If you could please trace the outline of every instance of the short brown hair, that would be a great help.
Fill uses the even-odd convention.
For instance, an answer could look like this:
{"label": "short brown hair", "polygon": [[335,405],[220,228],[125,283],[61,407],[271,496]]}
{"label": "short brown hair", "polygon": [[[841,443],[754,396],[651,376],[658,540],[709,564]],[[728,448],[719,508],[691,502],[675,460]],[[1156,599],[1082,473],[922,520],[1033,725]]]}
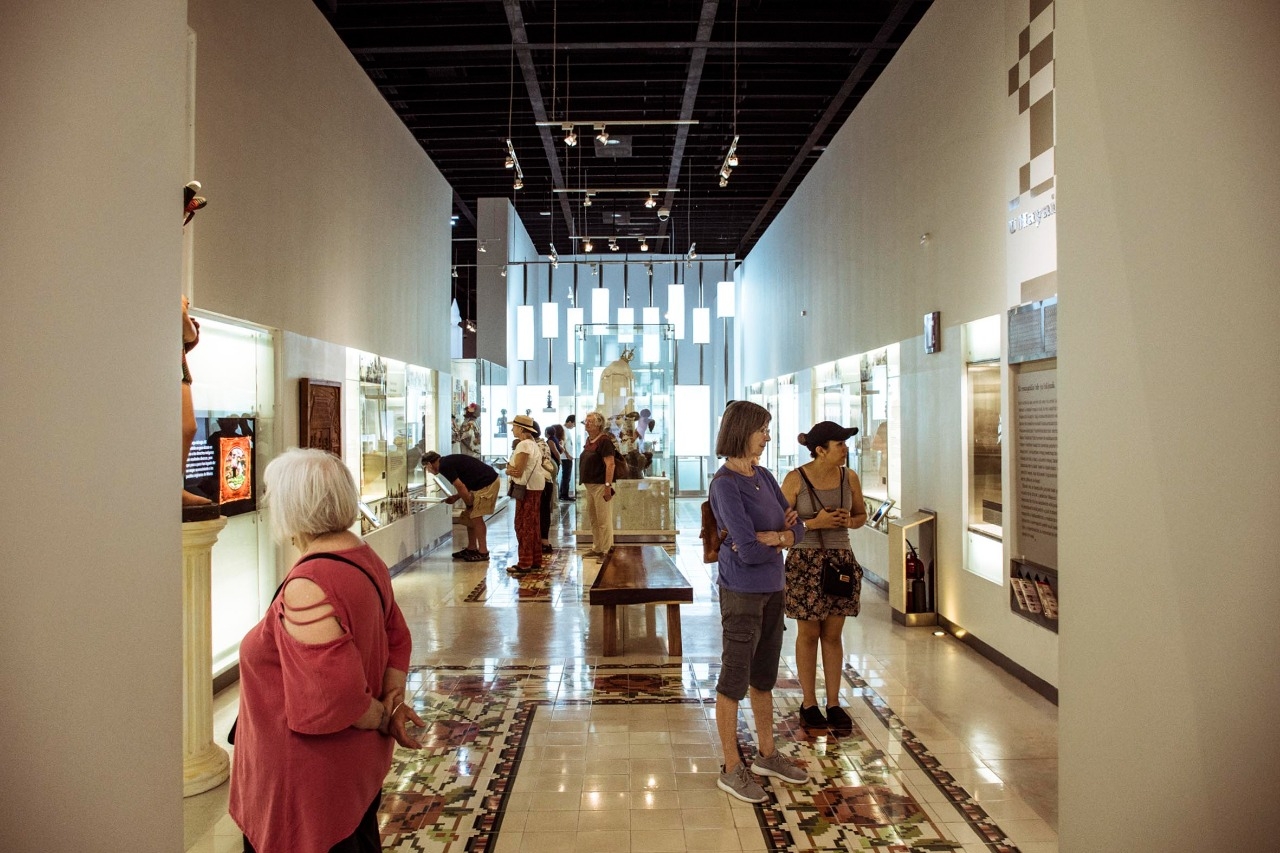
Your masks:
{"label": "short brown hair", "polygon": [[767,409],[752,402],[739,400],[729,404],[724,413],[717,437],[715,452],[718,457],[731,458],[747,456],[748,442],[752,434],[767,426],[771,420],[771,416]]}

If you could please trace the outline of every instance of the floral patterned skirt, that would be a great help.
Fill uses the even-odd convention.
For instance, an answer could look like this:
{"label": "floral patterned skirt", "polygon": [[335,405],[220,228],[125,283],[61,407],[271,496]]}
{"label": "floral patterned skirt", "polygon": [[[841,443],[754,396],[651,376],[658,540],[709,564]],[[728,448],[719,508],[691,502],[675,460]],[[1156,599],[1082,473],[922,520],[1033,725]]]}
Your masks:
{"label": "floral patterned skirt", "polygon": [[856,572],[853,597],[845,598],[827,595],[822,589],[822,569],[829,556],[838,552],[834,549],[808,548],[794,549],[789,550],[785,565],[785,612],[787,617],[799,620],[821,620],[831,616],[857,616],[860,611],[861,571]]}

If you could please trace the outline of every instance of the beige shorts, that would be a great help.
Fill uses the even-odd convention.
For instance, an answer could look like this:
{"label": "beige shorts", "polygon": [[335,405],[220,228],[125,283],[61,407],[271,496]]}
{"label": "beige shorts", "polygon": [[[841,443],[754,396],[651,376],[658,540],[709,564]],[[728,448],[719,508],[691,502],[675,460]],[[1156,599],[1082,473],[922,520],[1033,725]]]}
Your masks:
{"label": "beige shorts", "polygon": [[473,517],[481,517],[494,513],[501,486],[501,478],[497,478],[490,485],[471,493],[473,498],[473,503],[471,507],[465,507],[458,519],[464,524],[469,523]]}

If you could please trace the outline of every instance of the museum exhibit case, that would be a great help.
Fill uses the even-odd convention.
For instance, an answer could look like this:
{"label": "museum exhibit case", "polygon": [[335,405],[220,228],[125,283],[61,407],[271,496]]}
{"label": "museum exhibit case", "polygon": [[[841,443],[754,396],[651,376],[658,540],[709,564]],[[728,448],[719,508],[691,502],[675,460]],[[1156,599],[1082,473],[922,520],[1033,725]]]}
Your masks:
{"label": "museum exhibit case", "polygon": [[[515,414],[507,384],[507,367],[482,359],[453,359],[452,364],[452,386],[450,400],[451,423],[457,428],[464,424],[466,407],[473,403],[479,407],[478,420],[480,437],[481,457],[492,464],[504,465],[510,451],[511,437],[508,426],[510,420]],[[460,444],[454,439],[448,448],[441,446],[436,449],[443,455],[462,452]]]}
{"label": "museum exhibit case", "polygon": [[800,431],[809,425],[801,426],[799,392],[794,373],[747,386],[746,399],[768,409],[771,416],[770,429],[771,439],[766,445],[761,464],[772,472],[780,483],[787,473],[809,459],[807,451],[803,452],[796,439]]}
{"label": "museum exhibit case", "polygon": [[187,355],[197,427],[185,473],[187,488],[223,502],[222,512],[227,521],[212,549],[210,570],[212,675],[220,675],[236,663],[240,639],[256,623],[277,582],[274,544],[258,501],[261,469],[277,452],[274,442],[276,340],[271,330],[194,310],[190,314],[200,325],[200,342]]}
{"label": "museum exhibit case", "polygon": [[[675,462],[671,441],[681,427],[679,418],[686,416],[674,406],[675,351],[673,326],[668,324],[619,326],[611,324],[586,324],[574,328],[575,366],[574,408],[581,422],[587,412],[600,411],[626,462],[629,475],[615,479],[615,542],[673,542],[675,537],[675,492],[672,481]],[[590,541],[585,489],[578,489],[579,542]],[[700,413],[693,412],[689,423],[704,430],[706,421],[693,422]]]}
{"label": "museum exhibit case", "polygon": [[424,492],[425,480],[420,463],[423,453],[436,446],[436,371],[356,350],[348,350],[348,365],[356,393],[348,398],[354,400],[359,452],[356,460],[361,501],[362,532],[366,534],[421,509],[414,500]]}

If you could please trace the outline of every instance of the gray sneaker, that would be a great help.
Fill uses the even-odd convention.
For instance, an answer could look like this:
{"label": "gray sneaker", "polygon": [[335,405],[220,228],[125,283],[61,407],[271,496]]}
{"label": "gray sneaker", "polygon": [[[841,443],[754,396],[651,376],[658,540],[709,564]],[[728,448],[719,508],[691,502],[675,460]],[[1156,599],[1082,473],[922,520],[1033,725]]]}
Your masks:
{"label": "gray sneaker", "polygon": [[750,803],[758,804],[768,800],[768,796],[764,789],[749,775],[744,764],[740,763],[732,772],[721,772],[717,783],[719,788],[737,799]]}
{"label": "gray sneaker", "polygon": [[800,764],[788,758],[776,750],[771,756],[765,757],[757,755],[750,768],[753,773],[763,776],[775,777],[789,783],[796,784],[808,781],[807,770]]}

